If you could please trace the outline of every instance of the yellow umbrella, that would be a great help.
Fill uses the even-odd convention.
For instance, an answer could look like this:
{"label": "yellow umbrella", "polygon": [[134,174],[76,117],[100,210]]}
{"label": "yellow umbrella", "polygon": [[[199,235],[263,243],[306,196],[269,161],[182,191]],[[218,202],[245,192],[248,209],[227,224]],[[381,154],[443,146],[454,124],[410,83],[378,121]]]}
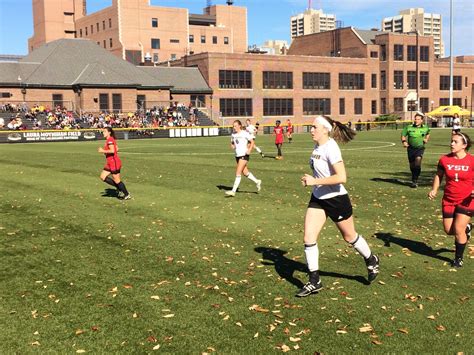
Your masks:
{"label": "yellow umbrella", "polygon": [[459,117],[467,116],[471,116],[471,112],[470,111],[455,105],[452,106],[441,106],[430,112],[425,115],[429,116],[440,117],[446,116],[449,117],[453,117],[456,113]]}

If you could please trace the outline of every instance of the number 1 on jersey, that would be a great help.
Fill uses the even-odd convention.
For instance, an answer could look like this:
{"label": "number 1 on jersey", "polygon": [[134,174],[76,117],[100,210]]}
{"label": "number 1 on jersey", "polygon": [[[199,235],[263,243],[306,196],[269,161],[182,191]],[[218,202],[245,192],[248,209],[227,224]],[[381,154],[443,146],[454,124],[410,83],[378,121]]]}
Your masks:
{"label": "number 1 on jersey", "polygon": [[454,181],[457,182],[459,182],[459,178],[458,173],[455,173],[455,177]]}

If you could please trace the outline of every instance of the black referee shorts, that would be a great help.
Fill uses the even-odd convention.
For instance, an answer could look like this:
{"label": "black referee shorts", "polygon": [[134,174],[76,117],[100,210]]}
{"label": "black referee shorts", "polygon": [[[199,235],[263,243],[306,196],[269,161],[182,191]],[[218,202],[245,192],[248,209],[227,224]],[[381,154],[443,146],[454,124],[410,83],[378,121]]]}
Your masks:
{"label": "black referee shorts", "polygon": [[323,209],[327,217],[331,218],[331,220],[337,223],[345,220],[351,217],[353,213],[352,205],[348,194],[341,195],[337,196],[327,199],[317,199],[312,193],[308,208]]}
{"label": "black referee shorts", "polygon": [[409,146],[407,149],[407,152],[408,160],[410,163],[415,161],[417,157],[423,157],[423,156],[425,149],[424,147],[418,148],[414,148]]}

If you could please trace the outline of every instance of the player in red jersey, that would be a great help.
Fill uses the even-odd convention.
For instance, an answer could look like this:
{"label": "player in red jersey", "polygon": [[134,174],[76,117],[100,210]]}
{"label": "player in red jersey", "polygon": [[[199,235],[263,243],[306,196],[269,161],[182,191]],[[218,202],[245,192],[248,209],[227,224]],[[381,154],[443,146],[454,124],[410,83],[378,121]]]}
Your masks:
{"label": "player in red jersey", "polygon": [[275,136],[275,144],[277,148],[277,156],[275,159],[281,160],[283,158],[281,150],[284,140],[283,128],[281,125],[281,121],[277,119],[276,123],[276,127],[275,125],[273,133]]}
{"label": "player in red jersey", "polygon": [[120,174],[121,168],[121,161],[118,155],[118,147],[116,141],[115,133],[111,127],[107,127],[102,130],[104,136],[106,140],[104,147],[99,147],[97,152],[104,154],[106,158],[106,164],[103,169],[100,175],[101,180],[110,185],[114,187],[119,191],[119,195],[125,200],[131,199],[131,195],[128,192],[124,184],[121,180]]}
{"label": "player in red jersey", "polygon": [[290,119],[289,120],[288,118],[287,123],[286,133],[288,141],[290,144],[292,141],[293,126]]}
{"label": "player in red jersey", "polygon": [[442,203],[443,224],[445,232],[449,235],[455,235],[455,258],[452,263],[452,266],[458,268],[463,266],[463,256],[466,245],[470,237],[471,226],[470,222],[474,211],[474,192],[473,188],[474,178],[474,157],[467,152],[471,145],[470,136],[459,132],[452,135],[451,146],[451,153],[441,157],[438,163],[437,173],[434,179],[432,189],[428,195],[431,200],[435,198],[444,175],[446,178],[446,183]]}

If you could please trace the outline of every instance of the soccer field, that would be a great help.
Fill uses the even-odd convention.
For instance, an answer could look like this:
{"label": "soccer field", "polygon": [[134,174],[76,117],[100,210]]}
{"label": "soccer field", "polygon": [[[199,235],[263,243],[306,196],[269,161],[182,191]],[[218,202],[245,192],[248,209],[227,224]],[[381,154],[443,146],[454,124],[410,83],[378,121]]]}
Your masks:
{"label": "soccer field", "polygon": [[[300,176],[309,170],[308,162],[313,146],[309,135],[295,135],[292,144],[284,144],[282,162],[253,153],[248,168],[262,181],[262,191],[257,195],[255,185],[244,177],[235,198],[225,198],[224,193],[234,182],[235,162],[228,137],[118,141],[123,164],[122,177],[134,199],[122,202],[98,177],[105,159],[96,151],[101,142],[0,145],[1,221],[0,353],[56,352],[61,353],[101,352],[236,353],[302,352],[345,353],[354,352],[471,353],[474,348],[473,286],[474,248],[466,248],[464,268],[453,270],[448,263],[453,258],[454,240],[442,231],[440,199],[429,201],[427,197],[440,155],[449,152],[450,130],[434,130],[424,157],[420,188],[414,190],[405,185],[410,179],[406,153],[399,142],[400,130],[360,132],[353,142],[341,147],[348,174],[347,187],[352,198],[356,227],[381,260],[381,273],[373,284],[367,286],[365,262],[345,243],[329,219],[319,239],[321,274],[325,288],[320,294],[301,299],[293,296],[307,279],[303,245],[303,220],[311,189],[301,187]],[[268,156],[277,153],[270,136],[258,136],[257,143]],[[474,130],[465,131],[474,137]]]}

